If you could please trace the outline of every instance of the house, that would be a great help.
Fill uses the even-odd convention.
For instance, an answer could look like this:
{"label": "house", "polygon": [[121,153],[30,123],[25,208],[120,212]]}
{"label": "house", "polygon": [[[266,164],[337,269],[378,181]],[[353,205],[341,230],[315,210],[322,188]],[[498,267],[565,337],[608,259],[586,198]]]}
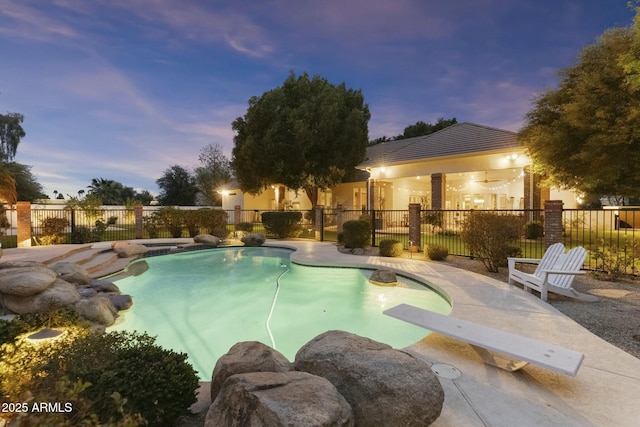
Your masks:
{"label": "house", "polygon": [[[543,207],[544,200],[563,200],[565,208],[576,208],[576,194],[571,191],[541,188],[539,177],[529,172],[531,160],[523,146],[519,143],[515,132],[464,122],[428,135],[382,143],[368,147],[365,160],[356,167],[362,172],[355,182],[345,182],[320,194],[318,204],[330,207],[341,205],[346,209],[378,209],[397,210],[406,209],[410,203],[420,203],[424,209],[534,209]],[[282,186],[274,186],[257,196],[245,195],[236,187],[229,187],[228,197],[223,197],[223,209],[233,209],[233,205],[240,205],[244,209],[274,209],[278,208],[309,209],[311,204],[304,192],[297,193]]]}

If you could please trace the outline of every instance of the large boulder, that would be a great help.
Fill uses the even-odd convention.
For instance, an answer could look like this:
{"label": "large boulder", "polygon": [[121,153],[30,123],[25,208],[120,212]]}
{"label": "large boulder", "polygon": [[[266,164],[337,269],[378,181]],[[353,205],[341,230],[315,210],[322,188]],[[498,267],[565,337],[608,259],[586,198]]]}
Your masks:
{"label": "large boulder", "polygon": [[10,295],[21,297],[26,297],[40,293],[51,286],[57,280],[57,274],[42,264],[33,264],[29,266],[9,268],[3,268],[0,274],[0,293]]}
{"label": "large boulder", "polygon": [[210,390],[211,394],[211,401],[214,401],[227,378],[235,374],[254,372],[285,372],[293,370],[293,365],[286,357],[276,350],[262,343],[254,341],[249,341],[245,342],[239,342],[232,346],[226,354],[219,358],[213,371]]}
{"label": "large boulder", "polygon": [[116,310],[120,311],[129,309],[133,304],[132,298],[130,295],[112,294],[106,294],[107,297],[111,302]]}
{"label": "large boulder", "polygon": [[383,419],[385,426],[427,426],[437,419],[441,412],[444,400],[444,392],[438,379],[427,363],[408,354],[381,343],[343,331],[329,331],[316,337],[302,347],[295,356],[294,369],[324,377],[332,383],[351,405],[356,425],[368,426],[380,424]]}
{"label": "large boulder", "polygon": [[89,283],[91,279],[89,274],[85,268],[75,263],[71,262],[62,261],[52,264],[49,268],[58,274],[59,278],[68,282],[80,285],[85,285]]}
{"label": "large boulder", "polygon": [[117,294],[121,294],[120,290],[117,285],[110,281],[106,280],[102,280],[94,279],[89,282],[88,286],[98,292],[107,292]]}
{"label": "large boulder", "polygon": [[390,270],[375,270],[370,277],[369,281],[373,284],[380,286],[397,286],[398,282],[397,277],[395,272]]}
{"label": "large boulder", "polygon": [[220,239],[219,237],[208,234],[198,234],[200,235],[196,235],[193,239],[194,243],[198,243],[216,247],[220,244]]}
{"label": "large boulder", "polygon": [[266,240],[265,236],[259,233],[253,233],[245,236],[241,238],[241,240],[245,245],[246,246],[253,247],[262,246],[266,241]]}
{"label": "large boulder", "polygon": [[126,242],[114,242],[112,245],[113,252],[117,253],[120,258],[127,258],[137,256],[148,252],[149,248],[141,244]]}
{"label": "large boulder", "polygon": [[105,296],[98,295],[91,298],[79,300],[76,304],[76,311],[85,319],[103,326],[109,326],[113,324],[117,316],[117,310],[111,302],[110,299]]}
{"label": "large boulder", "polygon": [[60,279],[56,279],[50,287],[39,293],[34,295],[22,297],[3,294],[3,303],[6,308],[16,314],[38,313],[47,312],[56,309],[73,305],[80,300],[80,295],[77,290],[76,286]]}
{"label": "large boulder", "polygon": [[218,396],[210,407],[205,420],[205,427],[232,426],[263,426],[267,427],[290,426],[353,426],[354,422],[349,405],[330,382],[323,378],[302,372],[289,371],[291,372],[258,372],[233,375],[226,380]]}

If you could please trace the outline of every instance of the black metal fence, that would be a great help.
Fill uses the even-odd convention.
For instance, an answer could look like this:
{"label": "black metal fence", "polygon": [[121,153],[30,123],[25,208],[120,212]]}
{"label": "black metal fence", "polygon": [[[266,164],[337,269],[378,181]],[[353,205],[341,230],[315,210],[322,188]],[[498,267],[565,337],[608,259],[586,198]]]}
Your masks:
{"label": "black metal fence", "polygon": [[[471,256],[467,246],[460,236],[468,216],[474,211],[460,210],[420,210],[419,242],[409,241],[409,210],[381,210],[369,212],[358,210],[341,210],[325,208],[321,217],[322,223],[316,225],[314,211],[303,211],[298,238],[316,238],[316,231],[320,231],[321,240],[336,241],[342,224],[348,220],[367,219],[372,223],[372,243],[375,247],[384,239],[400,240],[406,249],[417,245],[421,251],[428,245],[444,245],[451,255]],[[614,209],[586,210],[568,209],[563,211],[562,224],[562,240],[566,247],[583,246],[590,252],[585,267],[592,269],[621,269],[634,273],[640,268],[640,208],[616,208]],[[94,211],[65,208],[37,208],[31,207],[31,233],[33,244],[52,244],[94,241],[130,240],[136,238],[135,213],[131,208],[105,206]],[[544,252],[544,241],[542,233],[545,219],[543,210],[495,210],[486,212],[517,217],[522,223],[522,233],[518,243],[524,257],[539,258]],[[263,210],[227,210],[227,228],[231,234],[238,231],[238,223],[252,224],[251,231],[267,234],[262,221]],[[0,215],[1,246],[5,248],[15,247],[17,242],[17,215],[15,206],[5,206]],[[160,224],[156,237],[172,237],[168,226]],[[142,218],[145,223],[159,207],[145,207]],[[186,227],[181,224],[182,236],[189,236]],[[143,237],[150,237],[145,228]],[[200,209],[192,207],[183,209]]]}

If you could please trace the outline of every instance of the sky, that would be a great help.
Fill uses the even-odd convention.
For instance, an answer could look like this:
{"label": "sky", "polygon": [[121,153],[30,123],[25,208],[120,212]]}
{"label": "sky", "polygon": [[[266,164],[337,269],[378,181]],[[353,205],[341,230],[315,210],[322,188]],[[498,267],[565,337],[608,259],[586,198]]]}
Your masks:
{"label": "sky", "polygon": [[229,158],[233,147],[232,121],[246,113],[249,99],[281,85],[291,72],[317,74],[337,85],[344,82],[349,88],[361,90],[370,109],[369,139],[400,134],[406,126],[422,121],[434,124],[440,117],[516,131],[520,128],[536,94],[558,85],[557,70],[574,64],[579,52],[609,28],[630,25],[634,14],[625,0],[244,0],[0,0],[0,112],[23,113],[25,134],[14,160],[29,165],[47,195],[54,198],[54,190],[74,196],[95,178],[111,179],[136,189],[159,193],[156,181],[170,166],[197,167],[200,150],[208,144],[219,144]]}

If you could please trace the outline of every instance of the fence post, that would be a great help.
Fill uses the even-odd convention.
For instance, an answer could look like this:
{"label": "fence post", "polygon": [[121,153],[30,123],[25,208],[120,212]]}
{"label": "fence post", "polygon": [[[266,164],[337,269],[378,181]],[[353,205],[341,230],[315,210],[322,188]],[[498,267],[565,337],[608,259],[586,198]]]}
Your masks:
{"label": "fence post", "polygon": [[144,229],[143,224],[143,205],[139,204],[134,205],[135,225],[135,239],[143,239],[143,233]]}
{"label": "fence post", "polygon": [[544,203],[544,243],[545,249],[555,243],[559,243],[563,242],[563,233],[564,229],[562,220],[563,216],[563,204],[562,200],[546,200]]}
{"label": "fence post", "polygon": [[236,225],[242,222],[242,210],[240,205],[235,205],[234,208],[234,225]]}
{"label": "fence post", "polygon": [[408,222],[409,228],[409,236],[410,246],[417,246],[418,250],[422,250],[421,243],[421,234],[420,213],[421,205],[418,203],[410,203],[409,206]]}
{"label": "fence post", "polygon": [[336,220],[337,232],[339,233],[343,231],[343,224],[344,220],[343,215],[343,206],[339,203],[336,208]]}
{"label": "fence post", "polygon": [[31,202],[22,202],[18,201],[16,206],[17,214],[17,247],[21,248],[24,247],[31,247]]}
{"label": "fence post", "polygon": [[320,241],[324,241],[324,205],[315,205],[315,240]]}

